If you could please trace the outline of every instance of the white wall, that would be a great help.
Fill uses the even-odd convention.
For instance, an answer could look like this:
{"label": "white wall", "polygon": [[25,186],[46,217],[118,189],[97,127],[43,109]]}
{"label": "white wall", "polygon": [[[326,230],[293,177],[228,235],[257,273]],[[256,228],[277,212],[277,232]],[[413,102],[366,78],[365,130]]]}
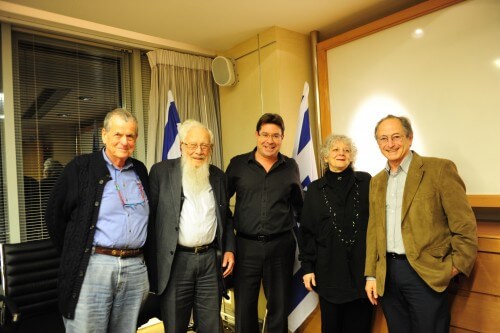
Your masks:
{"label": "white wall", "polygon": [[[500,194],[500,178],[498,174],[500,162],[500,0],[469,0],[329,50],[327,55],[332,132],[349,134],[355,141],[359,150],[357,168],[374,174],[383,168],[385,161],[379,151],[373,136],[374,126],[378,120],[389,113],[408,116],[412,121],[415,133],[413,147],[419,154],[448,158],[454,161],[466,184],[468,194]],[[425,35],[416,39],[412,34],[417,28],[423,29]]]}

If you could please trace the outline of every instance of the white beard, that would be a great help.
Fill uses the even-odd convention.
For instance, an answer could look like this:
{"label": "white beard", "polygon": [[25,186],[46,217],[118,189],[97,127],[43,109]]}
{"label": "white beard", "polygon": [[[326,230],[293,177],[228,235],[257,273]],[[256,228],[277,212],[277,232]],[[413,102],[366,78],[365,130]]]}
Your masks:
{"label": "white beard", "polygon": [[183,191],[188,193],[197,195],[210,187],[209,178],[209,163],[207,162],[198,167],[196,167],[190,163],[190,162],[185,155],[181,156],[182,182]]}

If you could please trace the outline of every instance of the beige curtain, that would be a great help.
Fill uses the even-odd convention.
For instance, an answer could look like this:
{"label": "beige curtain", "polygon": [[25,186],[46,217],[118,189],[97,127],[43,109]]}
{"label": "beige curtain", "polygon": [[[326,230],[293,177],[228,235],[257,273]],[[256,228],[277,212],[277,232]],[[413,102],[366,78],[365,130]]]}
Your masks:
{"label": "beige curtain", "polygon": [[214,135],[214,148],[212,156],[212,163],[223,168],[220,123],[220,112],[218,96],[218,89],[211,75],[211,58],[186,54],[165,50],[155,50],[147,53],[151,70],[151,88],[149,100],[149,115],[147,145],[147,167],[149,168],[155,163],[161,161],[163,140],[167,105],[168,91],[171,90],[176,104],[181,122],[188,119],[194,119],[201,122],[211,129]]}

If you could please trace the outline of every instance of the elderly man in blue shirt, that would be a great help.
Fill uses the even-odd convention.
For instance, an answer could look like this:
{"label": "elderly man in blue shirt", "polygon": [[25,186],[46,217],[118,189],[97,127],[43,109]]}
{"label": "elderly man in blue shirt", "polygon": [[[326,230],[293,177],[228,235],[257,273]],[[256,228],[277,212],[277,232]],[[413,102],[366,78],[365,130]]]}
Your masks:
{"label": "elderly man in blue shirt", "polygon": [[141,305],[146,299],[149,289],[147,271],[142,250],[146,246],[149,209],[149,187],[147,170],[143,163],[131,157],[135,147],[138,131],[136,118],[125,109],[115,109],[107,114],[102,131],[102,139],[105,146],[101,151],[75,157],[66,167],[53,188],[46,210],[46,222],[50,237],[61,254],[61,260],[58,285],[59,308],[62,314],[67,332],[104,332],[131,333],[136,332],[137,319]]}

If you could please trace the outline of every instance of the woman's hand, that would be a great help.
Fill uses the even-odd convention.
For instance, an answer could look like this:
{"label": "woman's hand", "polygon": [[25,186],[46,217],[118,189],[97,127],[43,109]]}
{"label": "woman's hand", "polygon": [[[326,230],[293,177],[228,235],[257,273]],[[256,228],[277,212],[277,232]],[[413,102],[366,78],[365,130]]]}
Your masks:
{"label": "woman's hand", "polygon": [[305,288],[310,291],[313,291],[313,286],[316,287],[315,274],[313,273],[310,273],[303,275],[303,280]]}

